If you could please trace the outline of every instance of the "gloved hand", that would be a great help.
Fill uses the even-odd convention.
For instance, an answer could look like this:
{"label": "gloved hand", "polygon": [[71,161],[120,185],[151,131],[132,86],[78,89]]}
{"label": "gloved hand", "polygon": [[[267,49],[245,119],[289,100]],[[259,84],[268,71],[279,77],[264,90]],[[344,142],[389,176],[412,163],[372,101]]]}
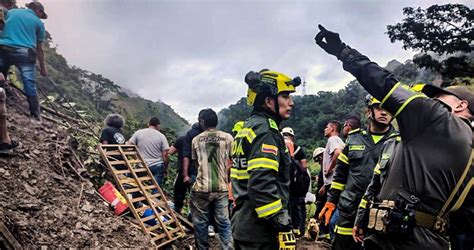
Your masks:
{"label": "gloved hand", "polygon": [[336,206],[334,203],[330,202],[326,202],[324,206],[319,215],[319,219],[321,219],[324,215],[325,221],[325,225],[328,225],[330,221],[330,219],[336,207]]}
{"label": "gloved hand", "polygon": [[294,233],[290,231],[291,232],[279,232],[278,238],[279,244],[279,249],[283,249],[288,250],[296,249],[296,239]]}
{"label": "gloved hand", "polygon": [[[323,26],[319,24],[318,26],[320,30],[317,34],[315,38],[316,44],[317,44],[328,53],[335,56],[339,58],[339,54],[340,55],[342,51],[346,46],[341,40],[338,33],[333,32],[326,30]],[[324,43],[323,39],[327,40]]]}
{"label": "gloved hand", "polygon": [[275,227],[278,232],[290,232],[292,228],[291,227],[291,218],[287,210],[282,210],[277,214],[273,216],[270,220],[271,224]]}

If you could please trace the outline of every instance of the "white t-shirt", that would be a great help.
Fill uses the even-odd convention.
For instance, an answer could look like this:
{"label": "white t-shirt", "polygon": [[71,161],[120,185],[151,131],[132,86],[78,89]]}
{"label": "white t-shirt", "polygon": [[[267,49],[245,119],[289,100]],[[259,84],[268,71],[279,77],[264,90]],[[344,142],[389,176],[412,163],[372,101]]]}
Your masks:
{"label": "white t-shirt", "polygon": [[147,128],[136,131],[131,138],[130,141],[137,146],[138,150],[142,156],[149,167],[154,165],[163,163],[162,152],[169,149],[169,145],[167,139],[162,133],[155,129],[151,128]]}
{"label": "white t-shirt", "polygon": [[326,174],[330,165],[335,150],[338,148],[342,150],[343,149],[345,144],[339,136],[332,136],[328,138],[328,139],[326,147],[323,153],[323,167],[322,172],[323,170],[324,185],[330,185],[332,182],[334,175],[334,170],[330,175],[326,177]]}

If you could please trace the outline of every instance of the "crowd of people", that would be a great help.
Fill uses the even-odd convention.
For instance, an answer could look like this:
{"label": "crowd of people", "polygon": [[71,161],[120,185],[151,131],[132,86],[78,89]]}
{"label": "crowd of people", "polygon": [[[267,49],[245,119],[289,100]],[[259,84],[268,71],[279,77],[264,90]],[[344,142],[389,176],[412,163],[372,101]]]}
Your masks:
{"label": "crowd of people", "polygon": [[[284,74],[266,69],[248,72],[244,80],[248,86],[247,101],[253,108],[251,115],[244,121],[237,122],[230,134],[217,129],[218,117],[213,109],[204,109],[199,112],[197,122],[170,146],[166,137],[160,130],[160,120],[156,116],[149,120],[148,127],[137,131],[127,140],[123,134],[124,118],[118,114],[107,115],[100,139],[101,144],[135,144],[158,184],[162,186],[168,174],[169,155],[177,155],[177,174],[174,178],[173,200],[175,212],[182,213],[189,192],[190,217],[194,226],[196,247],[200,249],[210,248],[208,236],[216,229],[222,249],[294,249],[297,239],[303,236],[307,220],[306,203],[316,202],[317,206],[314,216],[319,222],[319,239],[330,243],[333,249],[472,249],[474,238],[474,196],[471,189],[474,183],[473,162],[473,142],[474,94],[464,86],[454,86],[443,89],[429,84],[406,85],[398,81],[394,75],[342,41],[337,33],[326,30],[322,25],[314,40],[322,49],[342,62],[343,68],[354,76],[369,93],[365,101],[367,109],[365,127],[358,116],[342,117],[343,125],[338,121],[329,121],[323,133],[327,140],[326,146],[314,149],[311,159],[321,167],[318,177],[310,177],[305,149],[297,144],[295,131],[289,127],[281,128],[283,121],[289,119],[294,104],[291,95],[301,83],[300,77],[291,78]],[[41,121],[40,107],[36,90],[35,63],[39,62],[40,75],[46,75],[42,43],[45,39],[45,28],[40,19],[47,19],[43,5],[37,1],[27,4],[25,9],[16,7],[16,0],[0,0],[0,151],[13,149],[20,144],[11,139],[6,128],[4,78],[10,66],[16,66],[20,71],[31,115],[35,119]],[[316,189],[312,188],[311,179],[316,180]],[[395,119],[398,127],[392,125]]]}

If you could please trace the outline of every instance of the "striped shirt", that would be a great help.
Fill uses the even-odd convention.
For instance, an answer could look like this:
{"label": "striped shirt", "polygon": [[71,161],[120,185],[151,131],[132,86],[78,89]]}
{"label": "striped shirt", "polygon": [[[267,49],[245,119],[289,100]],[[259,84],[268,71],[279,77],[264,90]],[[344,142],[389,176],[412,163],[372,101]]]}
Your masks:
{"label": "striped shirt", "polygon": [[230,159],[231,146],[233,139],[230,134],[214,129],[210,129],[196,136],[192,141],[192,159],[196,161],[198,166],[198,172],[196,180],[192,188],[193,191],[200,192],[221,192],[228,191],[228,179],[227,164]]}

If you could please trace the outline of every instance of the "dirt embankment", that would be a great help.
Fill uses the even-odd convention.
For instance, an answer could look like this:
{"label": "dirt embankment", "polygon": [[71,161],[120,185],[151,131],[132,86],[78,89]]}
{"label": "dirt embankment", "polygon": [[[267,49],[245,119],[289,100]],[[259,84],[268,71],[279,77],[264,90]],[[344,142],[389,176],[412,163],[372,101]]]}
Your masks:
{"label": "dirt embankment", "polygon": [[[90,247],[143,247],[152,246],[139,228],[132,227],[129,220],[115,216],[106,203],[95,193],[95,189],[89,181],[81,179],[71,168],[68,164],[78,167],[67,145],[68,133],[62,130],[55,124],[45,121],[41,124],[33,122],[27,115],[26,101],[21,97],[13,95],[10,90],[10,95],[7,99],[8,117],[8,129],[12,138],[21,142],[21,148],[15,150],[13,155],[9,156],[4,155],[0,156],[0,219],[22,246],[27,247],[52,246],[57,247],[75,247],[79,248]],[[82,199],[78,200],[83,186]]]}

